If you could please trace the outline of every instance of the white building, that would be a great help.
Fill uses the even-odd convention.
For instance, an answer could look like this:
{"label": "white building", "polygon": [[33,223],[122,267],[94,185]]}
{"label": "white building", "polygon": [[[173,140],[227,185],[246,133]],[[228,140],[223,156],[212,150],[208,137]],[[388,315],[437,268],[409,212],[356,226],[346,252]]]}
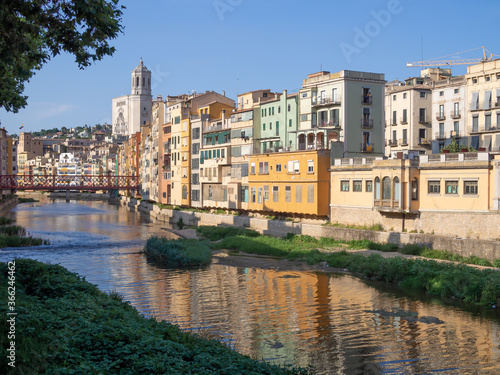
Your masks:
{"label": "white building", "polygon": [[131,94],[112,99],[112,129],[113,135],[123,135],[128,136],[140,132],[140,126],[150,122],[152,106],[151,83],[151,72],[144,65],[141,58],[139,65],[131,72]]}

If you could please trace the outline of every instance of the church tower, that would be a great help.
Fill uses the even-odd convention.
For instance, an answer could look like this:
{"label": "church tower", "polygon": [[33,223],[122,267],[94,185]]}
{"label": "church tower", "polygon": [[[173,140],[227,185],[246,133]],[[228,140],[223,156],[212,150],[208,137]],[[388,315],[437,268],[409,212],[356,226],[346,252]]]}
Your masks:
{"label": "church tower", "polygon": [[142,58],[141,57],[140,63],[132,72],[132,76],[131,95],[146,95],[151,96],[151,71],[144,66]]}

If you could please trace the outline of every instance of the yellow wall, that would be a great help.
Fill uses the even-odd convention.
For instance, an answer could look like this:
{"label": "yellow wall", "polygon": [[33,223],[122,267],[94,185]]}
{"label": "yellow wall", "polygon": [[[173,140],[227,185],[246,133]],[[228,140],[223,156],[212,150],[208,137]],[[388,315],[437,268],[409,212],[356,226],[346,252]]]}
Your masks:
{"label": "yellow wall", "polygon": [[[190,166],[191,162],[191,136],[191,128],[190,119],[186,118],[181,120],[181,161],[181,187],[180,185],[181,193],[181,204],[185,206],[190,206],[191,184],[190,185],[191,170]],[[182,198],[182,191],[187,188],[187,194],[186,198]]]}
{"label": "yellow wall", "polygon": [[[249,210],[324,216],[328,215],[329,197],[329,155],[327,151],[302,151],[298,152],[277,153],[253,155],[249,157],[249,178],[250,200],[248,206]],[[299,166],[299,173],[289,171],[289,162],[298,162]],[[259,163],[268,163],[268,173],[260,173]],[[312,202],[308,202],[308,186],[313,186],[314,193]],[[312,173],[308,172],[308,160],[313,160],[314,169]],[[278,201],[274,202],[273,187],[278,187]],[[290,200],[286,201],[286,186],[290,186]],[[296,192],[301,189],[301,202],[297,202]],[[265,197],[266,186],[270,195],[266,201]],[[255,173],[252,175],[252,163],[255,163]],[[255,190],[255,202],[252,201],[252,194]],[[258,196],[261,190],[261,199],[260,204]],[[277,170],[277,165],[281,165],[281,171]]]}

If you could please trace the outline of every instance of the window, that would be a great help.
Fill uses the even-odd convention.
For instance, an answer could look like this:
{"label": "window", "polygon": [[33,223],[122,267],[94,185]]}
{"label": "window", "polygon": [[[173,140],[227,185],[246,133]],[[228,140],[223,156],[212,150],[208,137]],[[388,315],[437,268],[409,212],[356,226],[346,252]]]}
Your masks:
{"label": "window", "polygon": [[439,96],[444,96],[444,91],[440,91],[439,94]]}
{"label": "window", "polygon": [[393,95],[393,101],[396,101],[396,95]]}
{"label": "window", "polygon": [[391,181],[389,177],[384,177],[382,181],[382,199],[385,200],[390,200],[391,198]]}
{"label": "window", "polygon": [[269,174],[268,162],[259,162],[259,174]]}
{"label": "window", "polygon": [[366,193],[367,192],[372,192],[373,190],[373,181],[371,180],[367,180],[365,186]]}
{"label": "window", "polygon": [[439,138],[444,138],[444,123],[439,123]]}
{"label": "window", "polygon": [[314,161],[312,160],[308,160],[308,173],[314,173]]}
{"label": "window", "polygon": [[292,119],[289,119],[289,127],[292,127]]}
{"label": "window", "polygon": [[300,119],[300,121],[308,121],[309,119],[309,114],[301,114]]}
{"label": "window", "polygon": [[464,181],[464,195],[477,195],[478,193],[478,181]]}
{"label": "window", "polygon": [[200,199],[200,191],[198,190],[193,190],[191,196],[192,194],[192,201],[199,201]]}
{"label": "window", "polygon": [[296,189],[296,203],[301,203],[302,201],[302,187],[301,185],[297,185],[295,191]]}
{"label": "window", "polygon": [[281,172],[281,164],[276,164],[275,169],[276,172]]}
{"label": "window", "polygon": [[377,176],[375,179],[375,200],[380,200],[380,180]]}
{"label": "window", "polygon": [[472,95],[471,105],[470,109],[473,110],[478,110],[479,108],[479,92],[473,92]]}
{"label": "window", "polygon": [[425,123],[426,121],[426,109],[424,108],[419,108],[419,123]]}
{"label": "window", "polygon": [[349,191],[349,181],[347,180],[345,181],[341,181],[341,190],[342,192],[346,192]]}
{"label": "window", "polygon": [[440,119],[443,119],[445,117],[444,114],[444,105],[439,105],[439,111],[438,115]]}
{"label": "window", "polygon": [[394,200],[395,202],[399,202],[400,194],[400,185],[399,178],[397,177],[395,177],[393,181],[394,183]]}
{"label": "window", "polygon": [[407,123],[407,109],[403,109],[403,116],[402,123],[405,124]]}
{"label": "window", "polygon": [[264,187],[264,201],[269,201],[269,187],[270,186],[266,185]]}
{"label": "window", "polygon": [[183,185],[182,190],[182,199],[187,199],[188,197],[188,190],[186,185]]}
{"label": "window", "polygon": [[291,106],[289,103],[287,107],[288,111],[289,113],[291,110]]}
{"label": "window", "polygon": [[263,131],[267,130],[266,129],[266,125],[267,124],[263,123]]}
{"label": "window", "polygon": [[255,175],[255,162],[253,162],[251,163],[250,174]]}
{"label": "window", "polygon": [[272,122],[270,122],[269,125],[269,130],[272,130]]}
{"label": "window", "polygon": [[454,131],[457,137],[459,134],[459,121],[454,121]]}
{"label": "window", "polygon": [[489,82],[491,78],[489,77],[491,76],[486,76],[485,78],[486,82]]}
{"label": "window", "polygon": [[241,191],[240,189],[241,195],[241,201],[245,203],[248,203],[249,201],[248,192],[249,194],[249,187],[247,186],[241,186]]}
{"label": "window", "polygon": [[307,92],[303,93],[302,94],[302,98],[307,98],[308,94]]}
{"label": "window", "polygon": [[393,111],[392,122],[393,125],[397,124],[397,111]]}
{"label": "window", "polygon": [[446,181],[445,184],[445,194],[458,194],[459,190],[458,181]]}
{"label": "window", "polygon": [[425,100],[426,96],[426,93],[423,91],[421,91],[420,94],[420,98],[424,98]]}
{"label": "window", "polygon": [[291,202],[291,186],[285,186],[285,202]]}
{"label": "window", "polygon": [[278,106],[278,113],[281,113],[281,106]]}
{"label": "window", "polygon": [[487,114],[485,114],[485,130],[490,130],[491,128],[491,114],[489,113]]}
{"label": "window", "polygon": [[314,185],[310,184],[309,183],[307,190],[307,202],[310,203],[314,203]]}
{"label": "window", "polygon": [[288,162],[288,173],[299,173],[299,161],[294,161],[292,160]]}
{"label": "window", "polygon": [[406,99],[407,97],[407,93],[403,93],[403,99]]}
{"label": "window", "polygon": [[402,135],[403,133],[402,145],[406,145],[408,144],[407,133],[407,129],[403,129]]}
{"label": "window", "polygon": [[251,195],[250,193],[251,199],[251,203],[255,203],[256,201],[256,190],[253,186],[251,189]]}
{"label": "window", "polygon": [[454,102],[454,116],[459,116],[460,113],[459,104],[457,101],[455,104]]}
{"label": "window", "polygon": [[478,132],[478,116],[474,116],[473,118],[472,116],[472,132]]}
{"label": "window", "polygon": [[279,187],[277,186],[273,186],[273,202],[278,202],[279,200]]}
{"label": "window", "polygon": [[459,89],[454,89],[454,94],[459,94]]}
{"label": "window", "polygon": [[362,181],[353,181],[353,192],[362,192]]}

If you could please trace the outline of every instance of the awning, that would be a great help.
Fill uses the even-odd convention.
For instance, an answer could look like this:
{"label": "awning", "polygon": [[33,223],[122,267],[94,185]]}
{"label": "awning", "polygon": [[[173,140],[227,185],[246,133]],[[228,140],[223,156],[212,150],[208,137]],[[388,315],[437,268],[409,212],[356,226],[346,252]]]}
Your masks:
{"label": "awning", "polygon": [[483,109],[486,110],[491,108],[491,91],[485,91],[485,93],[483,105]]}
{"label": "awning", "polygon": [[485,148],[486,151],[489,151],[490,149],[491,142],[492,136],[490,135],[484,135],[482,141],[482,145],[481,147]]}
{"label": "awning", "polygon": [[471,105],[470,108],[471,110],[475,110],[478,109],[479,93],[480,92],[473,92],[472,95]]}

